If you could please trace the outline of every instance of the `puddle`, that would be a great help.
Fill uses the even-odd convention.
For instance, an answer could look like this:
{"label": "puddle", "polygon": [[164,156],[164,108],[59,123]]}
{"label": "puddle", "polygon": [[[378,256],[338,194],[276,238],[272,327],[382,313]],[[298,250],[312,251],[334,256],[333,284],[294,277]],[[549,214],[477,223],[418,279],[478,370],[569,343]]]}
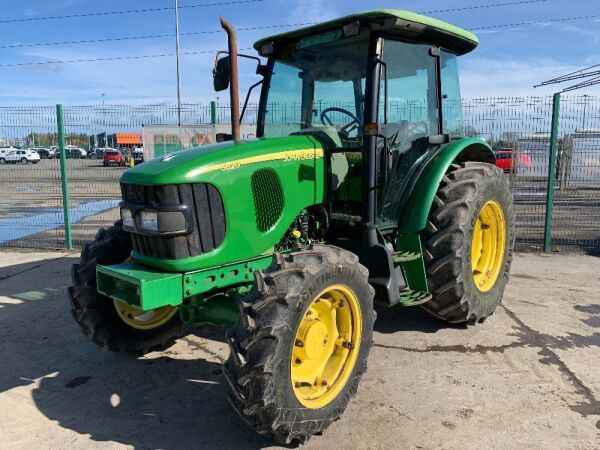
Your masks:
{"label": "puddle", "polygon": [[[24,217],[0,219],[0,244],[9,241],[22,238],[30,235],[54,229],[63,227],[63,210],[61,206],[56,208],[43,208],[43,212],[34,214]],[[120,199],[105,200],[86,202],[70,209],[71,217],[71,221],[73,224],[87,217],[118,206]]]}

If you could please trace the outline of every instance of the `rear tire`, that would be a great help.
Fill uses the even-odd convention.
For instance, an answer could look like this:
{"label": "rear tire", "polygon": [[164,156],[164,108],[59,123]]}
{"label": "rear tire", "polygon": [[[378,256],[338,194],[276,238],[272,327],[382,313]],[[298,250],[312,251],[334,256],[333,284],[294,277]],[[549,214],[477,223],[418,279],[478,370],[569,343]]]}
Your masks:
{"label": "rear tire", "polygon": [[[332,422],[341,416],[351,398],[355,395],[360,379],[367,367],[367,358],[372,345],[372,333],[375,314],[373,310],[373,290],[368,283],[368,271],[361,265],[354,254],[332,246],[314,246],[308,250],[277,257],[276,263],[262,273],[255,273],[254,287],[241,303],[241,315],[237,322],[227,333],[231,353],[224,367],[224,374],[230,388],[229,401],[243,420],[260,434],[270,435],[276,442],[287,444],[294,442],[304,443],[313,435],[323,432]],[[327,311],[335,310],[336,330],[331,337],[329,331],[314,340],[315,333],[309,339],[310,326],[321,327],[326,323],[326,313],[322,314],[311,308],[323,308]],[[313,383],[294,381],[299,366],[303,371],[313,360],[328,361]],[[360,324],[349,333],[344,333],[343,317],[347,317],[352,306],[353,325]],[[316,343],[323,342],[316,356],[297,356],[297,351],[314,352]],[[327,379],[328,367],[337,367],[336,376]],[[338,297],[345,288],[349,297]],[[334,366],[340,355],[344,362]],[[308,398],[312,392],[316,392],[315,399]],[[328,343],[334,350],[325,350]],[[298,345],[298,335],[304,339]],[[309,378],[315,374],[309,370]],[[352,334],[359,329],[360,335]]]}
{"label": "rear tire", "polygon": [[86,243],[82,249],[80,264],[74,264],[71,271],[73,286],[69,287],[68,292],[71,304],[71,313],[85,335],[96,344],[110,351],[140,354],[169,347],[182,332],[183,325],[177,313],[164,323],[154,328],[148,329],[135,328],[126,323],[120,316],[113,300],[96,292],[96,266],[122,263],[130,257],[132,248],[129,234],[122,229],[120,220],[112,228],[99,230],[93,243]]}
{"label": "rear tire", "polygon": [[[490,164],[477,162],[465,162],[460,164],[453,164],[447,172],[437,192],[422,238],[428,285],[433,298],[422,306],[426,311],[443,320],[453,323],[467,322],[473,324],[480,322],[492,314],[501,301],[509,276],[515,236],[513,202],[508,183],[501,170]],[[493,203],[504,221],[494,236],[504,233],[503,247],[497,246],[497,251],[492,254],[498,265],[486,271],[487,285],[480,280],[483,275],[473,267],[472,259],[477,257],[478,248],[473,249],[477,244],[473,238],[477,226],[481,227],[480,219],[483,209]]]}

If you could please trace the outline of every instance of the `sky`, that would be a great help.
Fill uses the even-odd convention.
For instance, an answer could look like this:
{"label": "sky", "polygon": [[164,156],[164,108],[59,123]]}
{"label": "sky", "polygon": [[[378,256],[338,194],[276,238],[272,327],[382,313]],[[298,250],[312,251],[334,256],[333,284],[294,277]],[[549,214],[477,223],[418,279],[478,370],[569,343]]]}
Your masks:
{"label": "sky", "polygon": [[[174,0],[26,0],[2,0],[3,13],[0,19],[0,105],[100,104],[104,93],[105,102],[115,104],[176,103],[175,56],[124,60],[15,66],[14,64],[172,54],[175,50],[175,37],[44,46],[23,46],[28,44],[156,35],[175,35],[174,10],[58,19],[5,22],[9,19],[35,19],[41,17],[174,6]],[[505,96],[542,95],[554,92],[557,86],[533,90],[533,84],[600,62],[600,2],[596,0],[547,0],[528,4],[432,13],[428,15],[468,28],[598,14],[598,18],[492,29],[474,30],[480,40],[479,48],[460,59],[462,96],[470,98]],[[223,15],[238,28],[261,27],[317,22],[364,10],[366,2],[357,0],[265,0],[252,3],[197,7],[188,6],[220,2],[224,0],[180,0],[181,53],[207,52],[181,56],[182,101],[189,103],[206,102],[213,100],[227,101],[228,92],[214,93],[212,86],[212,70],[215,50],[226,48],[226,34],[205,32],[219,30],[219,15]],[[419,12],[514,2],[519,0],[416,0],[394,1],[370,0],[369,9],[396,8]],[[238,31],[239,48],[247,49],[260,38],[287,28]],[[251,63],[241,63],[240,86],[243,95],[249,85],[258,80]],[[577,92],[583,94],[600,94],[600,85]]]}

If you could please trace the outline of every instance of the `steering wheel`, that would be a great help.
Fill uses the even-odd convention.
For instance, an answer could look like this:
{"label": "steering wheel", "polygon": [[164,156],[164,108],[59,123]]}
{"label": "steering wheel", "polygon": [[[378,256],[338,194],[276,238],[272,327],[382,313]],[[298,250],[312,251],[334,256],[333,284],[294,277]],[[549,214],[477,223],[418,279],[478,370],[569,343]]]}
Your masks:
{"label": "steering wheel", "polygon": [[327,126],[327,125],[336,127],[332,120],[327,116],[327,113],[332,112],[337,112],[345,114],[349,116],[353,120],[342,127],[338,130],[341,139],[345,140],[349,139],[349,133],[356,127],[360,127],[361,122],[354,114],[349,111],[342,108],[336,107],[328,107],[321,112],[320,118],[323,125]]}

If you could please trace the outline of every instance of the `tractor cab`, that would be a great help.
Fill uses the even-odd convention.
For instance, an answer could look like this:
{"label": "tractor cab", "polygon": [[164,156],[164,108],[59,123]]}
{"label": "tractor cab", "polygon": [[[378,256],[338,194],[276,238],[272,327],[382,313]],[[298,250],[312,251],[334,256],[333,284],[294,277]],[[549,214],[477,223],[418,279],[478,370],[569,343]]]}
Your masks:
{"label": "tractor cab", "polygon": [[456,57],[475,48],[477,40],[474,35],[434,19],[427,19],[426,23],[416,23],[412,13],[401,11],[374,11],[263,39],[254,45],[261,55],[268,58],[266,76],[261,96],[257,135],[264,138],[302,134],[314,136],[324,147],[329,160],[328,183],[332,219],[351,224],[374,222],[381,231],[392,230],[397,227],[412,175],[445,143],[464,134]]}

